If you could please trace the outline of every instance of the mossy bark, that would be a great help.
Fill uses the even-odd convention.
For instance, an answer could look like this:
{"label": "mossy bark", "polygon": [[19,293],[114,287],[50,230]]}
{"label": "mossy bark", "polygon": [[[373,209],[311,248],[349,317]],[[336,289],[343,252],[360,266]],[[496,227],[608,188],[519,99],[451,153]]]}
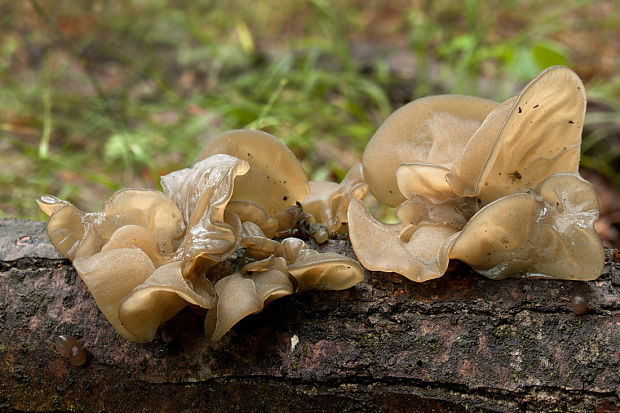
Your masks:
{"label": "mossy bark", "polygon": [[[225,411],[354,411],[374,409],[396,411],[456,411],[473,410],[506,411],[617,411],[620,402],[620,261],[617,250],[610,250],[602,278],[591,282],[514,279],[491,281],[470,271],[466,266],[455,262],[443,278],[419,284],[393,274],[368,272],[365,282],[341,293],[312,291],[273,301],[263,312],[240,321],[219,343],[211,343],[202,335],[202,319],[187,308],[162,326],[152,343],[134,344],[119,337],[97,308],[88,291],[67,260],[61,259],[49,245],[42,223],[0,219],[0,409],[36,410],[179,411],[187,409]],[[74,367],[55,352],[53,338],[68,333],[81,340],[90,360],[82,367]],[[347,241],[331,241],[317,248],[355,256]],[[577,295],[586,299],[591,309],[584,315],[573,314],[570,301]]]}

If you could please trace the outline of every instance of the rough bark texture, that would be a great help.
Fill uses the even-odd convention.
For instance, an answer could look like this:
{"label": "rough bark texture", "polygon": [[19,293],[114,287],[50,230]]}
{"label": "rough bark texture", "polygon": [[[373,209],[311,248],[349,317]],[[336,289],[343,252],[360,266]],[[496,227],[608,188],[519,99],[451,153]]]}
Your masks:
{"label": "rough bark texture", "polygon": [[[597,282],[576,282],[516,279],[500,281],[488,280],[456,262],[442,279],[418,284],[392,274],[368,272],[366,280],[350,290],[339,292],[309,292],[276,300],[261,313],[242,320],[218,343],[211,343],[202,336],[202,319],[187,309],[161,327],[154,342],[136,345],[119,337],[100,313],[88,291],[67,260],[61,259],[49,244],[42,223],[0,219],[0,409],[40,410],[173,411],[191,410],[304,411],[354,411],[374,409],[396,411],[456,411],[473,410],[504,411],[617,411],[620,402],[620,261],[617,250],[609,250],[604,274]],[[90,358],[83,367],[73,367],[55,352],[53,338],[60,334],[70,334],[80,339]],[[575,294],[585,298],[592,309],[584,315],[574,315],[570,301]],[[319,248],[354,255],[347,241],[331,241]]]}

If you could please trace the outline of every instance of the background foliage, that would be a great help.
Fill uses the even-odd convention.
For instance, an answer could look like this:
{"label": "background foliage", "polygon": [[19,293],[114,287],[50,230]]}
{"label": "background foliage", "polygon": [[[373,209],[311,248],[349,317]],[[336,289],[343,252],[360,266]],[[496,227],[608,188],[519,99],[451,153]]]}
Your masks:
{"label": "background foliage", "polygon": [[168,0],[94,1],[60,0],[0,1],[0,216],[43,218],[33,199],[46,192],[71,201],[86,210],[98,209],[113,191],[125,187],[158,187],[158,176],[191,164],[207,137],[234,128],[259,128],[277,135],[298,155],[312,180],[339,180],[358,159],[375,129],[394,109],[415,98],[435,93],[464,93],[499,100],[509,97],[547,66],[566,63],[579,73],[586,84],[590,101],[584,136],[582,164],[601,172],[616,190],[620,188],[620,59],[620,13],[616,1],[556,0],[461,1],[439,0],[245,1],[241,0],[179,1]]}

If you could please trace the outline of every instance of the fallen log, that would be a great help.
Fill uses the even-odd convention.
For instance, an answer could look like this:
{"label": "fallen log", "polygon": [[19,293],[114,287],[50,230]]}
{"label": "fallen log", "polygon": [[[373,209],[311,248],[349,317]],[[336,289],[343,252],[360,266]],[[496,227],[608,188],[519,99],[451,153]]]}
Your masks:
{"label": "fallen log", "polygon": [[[154,342],[138,344],[121,339],[99,311],[87,289],[67,260],[61,258],[50,245],[42,222],[3,219],[0,228],[0,410],[175,411],[207,410],[226,411],[353,411],[373,409],[395,411],[462,411],[469,410],[508,411],[618,411],[620,400],[620,259],[617,250],[607,250],[607,260],[602,278],[591,282],[514,279],[499,281],[488,280],[456,261],[443,278],[419,284],[394,274],[367,272],[365,281],[348,290],[339,292],[313,291],[273,301],[262,313],[245,318],[217,343],[211,343],[202,335],[202,319],[187,308],[161,327]],[[54,337],[63,333],[79,339],[88,355],[88,362],[79,368],[71,365],[54,350]],[[354,256],[348,241],[331,241],[315,248]],[[575,296],[585,298],[590,310],[579,316],[570,306]]]}

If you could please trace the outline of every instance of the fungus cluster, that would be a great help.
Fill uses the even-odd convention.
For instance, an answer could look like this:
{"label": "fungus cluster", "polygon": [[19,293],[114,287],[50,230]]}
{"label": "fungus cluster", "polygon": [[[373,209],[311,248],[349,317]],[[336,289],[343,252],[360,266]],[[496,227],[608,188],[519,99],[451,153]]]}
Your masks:
{"label": "fungus cluster", "polygon": [[[121,336],[139,342],[153,340],[158,326],[188,305],[205,311],[205,334],[218,341],[234,324],[247,315],[261,311],[268,302],[293,293],[313,289],[346,290],[363,279],[363,270],[357,261],[334,253],[318,253],[297,236],[311,236],[318,242],[348,234],[360,262],[368,269],[399,273],[412,280],[423,281],[444,275],[450,259],[459,259],[490,278],[521,276],[587,280],[598,278],[604,263],[604,250],[592,224],[598,215],[598,198],[592,186],[577,174],[586,97],[583,85],[575,73],[565,67],[553,67],[541,73],[516,96],[500,104],[475,97],[445,95],[421,98],[397,110],[381,126],[366,147],[361,164],[354,166],[341,183],[308,182],[303,169],[291,151],[276,138],[261,131],[230,131],[208,142],[193,166],[161,177],[163,192],[135,189],[120,190],[107,201],[100,212],[87,213],[53,196],[42,196],[37,202],[49,217],[48,234],[54,247],[70,260],[94,296],[99,308]],[[386,225],[374,219],[363,201],[369,191],[382,203],[397,208],[398,224]]]}
{"label": "fungus cluster", "polygon": [[291,233],[301,209],[296,204],[305,199],[310,190],[304,171],[292,152],[275,137],[260,131],[232,131],[210,141],[192,167],[170,173],[161,179],[164,192],[134,189],[121,190],[105,203],[100,213],[85,213],[68,202],[45,195],[37,200],[42,210],[49,215],[48,234],[56,249],[70,259],[91,292],[102,312],[122,337],[139,342],[152,341],[159,325],[189,304],[206,310],[205,331],[212,340],[219,340],[234,324],[247,315],[261,311],[268,302],[295,292],[313,289],[345,290],[363,279],[363,270],[355,260],[333,253],[317,253],[299,238],[274,239],[278,234]]}
{"label": "fungus cluster", "polygon": [[604,263],[604,248],[592,225],[598,214],[598,198],[592,186],[578,175],[581,136],[586,102],[584,87],[577,75],[567,67],[548,68],[532,81],[516,96],[500,104],[473,97],[448,95],[427,97],[412,102],[393,113],[376,132],[363,154],[363,171],[371,193],[382,202],[397,209],[398,224],[386,225],[374,219],[362,201],[352,200],[348,213],[350,237],[357,256],[366,268],[381,271],[397,272],[414,281],[423,281],[443,275],[451,258],[464,261],[481,274],[491,278],[527,276],[567,279],[591,280],[600,276]]}

